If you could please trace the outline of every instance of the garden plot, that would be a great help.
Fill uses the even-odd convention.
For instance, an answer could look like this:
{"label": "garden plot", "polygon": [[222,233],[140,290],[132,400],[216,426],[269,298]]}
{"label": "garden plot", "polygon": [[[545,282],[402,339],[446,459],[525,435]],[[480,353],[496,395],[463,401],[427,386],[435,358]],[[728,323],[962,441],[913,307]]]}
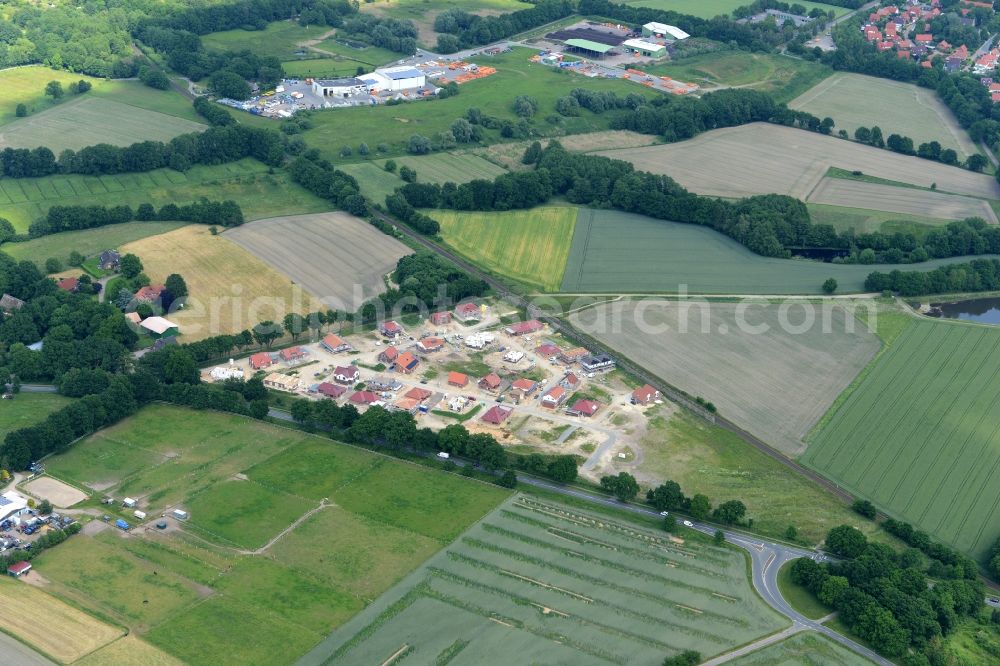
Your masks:
{"label": "garden plot", "polygon": [[279,217],[243,225],[226,232],[225,237],[251,252],[291,278],[309,292],[319,297],[327,306],[352,312],[366,300],[383,292],[386,287],[384,277],[395,269],[398,259],[410,253],[410,249],[395,239],[382,233],[367,223],[343,212],[301,216]]}
{"label": "garden plot", "polygon": [[786,622],[759,599],[747,580],[743,555],[729,549],[694,543],[585,514],[559,505],[519,496],[507,501],[361,614],[335,632],[300,663],[306,665],[336,663],[384,663],[395,655],[407,655],[414,663],[431,664],[457,658],[456,663],[503,664],[514,651],[523,663],[655,663],[684,649],[696,649],[707,657],[780,629]]}
{"label": "garden plot", "polygon": [[[785,194],[805,200],[832,166],[885,179],[925,187],[936,184],[939,191],[992,199],[1000,198],[1000,185],[992,177],[930,161],[807,131],[764,123],[752,124],[710,131],[684,142],[623,150],[604,151],[598,154],[631,162],[637,169],[671,176],[683,186],[699,194],[726,197],[739,197],[771,193]],[[859,208],[876,208],[874,199],[850,204]]]}
{"label": "garden plot", "polygon": [[[841,306],[800,303],[784,311],[778,304],[682,303],[667,301],[635,301],[598,306],[573,316],[573,323],[686,392],[715,403],[720,413],[790,456],[804,451],[803,438],[880,348],[877,338]],[[814,318],[813,326],[807,326],[807,308]]]}

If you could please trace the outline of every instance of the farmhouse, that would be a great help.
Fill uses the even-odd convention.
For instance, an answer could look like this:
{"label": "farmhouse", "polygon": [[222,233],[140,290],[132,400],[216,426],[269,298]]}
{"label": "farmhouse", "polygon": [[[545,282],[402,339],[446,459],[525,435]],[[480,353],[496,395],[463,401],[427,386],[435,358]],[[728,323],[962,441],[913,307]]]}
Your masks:
{"label": "farmhouse", "polygon": [[495,373],[491,373],[479,380],[478,385],[480,389],[489,392],[494,393],[500,388],[502,381],[500,377]]}
{"label": "farmhouse", "polygon": [[27,573],[32,569],[32,565],[26,561],[21,561],[13,564],[8,567],[7,571],[10,576],[17,578]]}
{"label": "farmhouse", "polygon": [[573,403],[573,405],[566,410],[567,415],[577,416],[592,417],[600,408],[600,403],[592,400],[580,399]]}
{"label": "farmhouse", "polygon": [[303,360],[308,356],[308,352],[301,346],[296,346],[282,349],[279,353],[281,360],[288,364],[295,364]]}
{"label": "farmhouse", "polygon": [[351,78],[327,79],[317,79],[313,81],[312,86],[313,93],[320,97],[329,97],[346,98],[368,94],[368,86],[366,82],[358,78],[350,77]]}
{"label": "farmhouse", "polygon": [[510,416],[513,411],[512,407],[500,405],[495,405],[488,410],[480,419],[484,422],[495,425],[500,425]]}
{"label": "farmhouse", "polygon": [[320,344],[326,350],[330,353],[338,353],[351,350],[352,349],[351,345],[341,338],[333,333],[328,333],[323,339]]}
{"label": "farmhouse", "polygon": [[428,353],[440,350],[444,346],[445,342],[443,339],[436,337],[428,337],[423,339],[422,339],[417,343],[417,347],[423,352]]}
{"label": "farmhouse", "polygon": [[140,323],[140,327],[146,330],[152,337],[157,338],[177,335],[179,329],[178,325],[162,317],[156,316],[147,317],[147,318]]}
{"label": "farmhouse", "polygon": [[464,322],[475,321],[480,321],[482,318],[482,314],[480,306],[476,305],[475,303],[467,302],[458,305],[454,310],[455,317],[460,321]]}
{"label": "farmhouse", "polygon": [[408,351],[401,354],[395,362],[394,367],[396,371],[406,374],[413,372],[419,363],[419,359],[411,352]]}
{"label": "farmhouse", "polygon": [[58,281],[57,286],[59,289],[70,293],[75,293],[79,287],[79,279],[75,277],[69,277]]}
{"label": "farmhouse", "polygon": [[139,289],[135,294],[134,299],[139,302],[153,303],[158,300],[166,289],[164,285],[148,285]]}
{"label": "farmhouse", "polygon": [[267,368],[274,364],[275,361],[271,354],[264,352],[258,352],[250,356],[250,365],[252,369],[259,370]]}
{"label": "farmhouse", "polygon": [[347,390],[345,387],[327,382],[324,382],[318,385],[317,390],[318,393],[323,396],[334,400],[340,398]]}
{"label": "farmhouse", "polygon": [[591,355],[587,356],[580,360],[581,367],[587,372],[596,372],[609,370],[615,368],[616,362],[614,358],[607,354],[601,353],[602,354]]}
{"label": "farmhouse", "polygon": [[451,323],[452,317],[451,313],[447,311],[441,311],[430,314],[430,318],[431,324],[439,326]]}
{"label": "farmhouse", "polygon": [[0,299],[0,311],[8,314],[16,310],[18,310],[24,305],[24,301],[9,294],[4,293]]}
{"label": "farmhouse", "polygon": [[380,401],[380,397],[375,393],[371,391],[357,391],[351,395],[349,399],[352,403],[360,405],[370,405]]}
{"label": "farmhouse", "polygon": [[390,365],[394,363],[397,358],[399,354],[398,350],[394,347],[388,347],[380,353],[377,359],[382,362]]}
{"label": "farmhouse", "polygon": [[395,321],[387,321],[382,323],[379,329],[383,336],[390,338],[395,338],[403,334],[403,328]]}
{"label": "farmhouse", "polygon": [[119,268],[121,258],[119,252],[112,250],[106,250],[101,253],[98,263],[101,269],[105,271],[117,271]]}
{"label": "farmhouse", "polygon": [[265,387],[272,388],[276,390],[288,392],[294,392],[300,387],[301,383],[299,378],[279,373],[273,373],[264,378],[263,383]]}
{"label": "farmhouse", "polygon": [[631,395],[631,403],[638,405],[647,405],[660,398],[660,392],[650,385],[646,383],[645,385],[634,390]]}
{"label": "farmhouse", "polygon": [[505,328],[503,332],[513,336],[521,336],[531,334],[542,330],[544,326],[540,321],[533,319],[514,324]]}
{"label": "farmhouse", "polygon": [[447,382],[449,385],[463,388],[468,385],[469,379],[467,375],[459,372],[451,371],[448,375]]}
{"label": "farmhouse", "polygon": [[690,35],[676,26],[655,22],[650,22],[642,26],[642,36],[647,37],[661,38],[672,41],[687,39]]}
{"label": "farmhouse", "polygon": [[558,407],[567,397],[565,388],[559,386],[555,386],[545,393],[541,398],[541,403],[543,407],[554,408]]}
{"label": "farmhouse", "polygon": [[360,378],[360,370],[355,366],[352,365],[346,366],[337,367],[334,372],[333,377],[335,381],[341,384],[352,384],[357,382]]}

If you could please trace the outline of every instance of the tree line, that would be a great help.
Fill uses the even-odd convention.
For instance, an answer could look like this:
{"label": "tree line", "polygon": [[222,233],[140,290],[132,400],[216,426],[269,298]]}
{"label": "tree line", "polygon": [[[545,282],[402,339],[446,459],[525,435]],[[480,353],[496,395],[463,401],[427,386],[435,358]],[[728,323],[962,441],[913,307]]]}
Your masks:
{"label": "tree line", "polygon": [[150,202],[142,204],[133,210],[129,205],[112,206],[51,206],[45,217],[30,225],[28,237],[34,238],[55,233],[93,228],[133,221],[182,221],[228,227],[237,226],[244,222],[244,215],[239,205],[233,200],[215,201],[202,200],[188,204],[165,204],[157,211]]}
{"label": "tree line", "polygon": [[363,216],[368,214],[368,204],[360,192],[357,181],[353,176],[334,168],[332,164],[321,156],[318,150],[311,149],[302,155],[297,157],[287,166],[287,170],[294,182],[316,195],[331,202],[336,206],[354,215]]}
{"label": "tree line", "polygon": [[874,271],[868,275],[865,281],[865,290],[870,291],[889,291],[896,292],[903,296],[915,296],[948,293],[994,291],[1000,290],[1000,259],[977,259],[969,262],[951,264],[928,271],[904,271],[896,270],[889,272]]}
{"label": "tree line", "polygon": [[571,0],[539,0],[534,7],[495,16],[481,16],[469,13],[458,8],[447,9],[435,18],[434,29],[439,33],[436,50],[441,53],[450,53],[496,42],[533,28],[573,15],[576,11],[575,3]]}
{"label": "tree line", "polygon": [[942,637],[954,632],[964,618],[977,616],[983,604],[984,588],[980,581],[966,578],[930,581],[923,553],[914,547],[898,553],[889,545],[869,542],[861,532],[852,527],[844,525],[832,529],[827,536],[826,548],[845,561],[822,564],[808,558],[796,559],[791,566],[791,580],[812,592],[821,602],[837,611],[839,620],[887,657],[901,657],[904,664],[945,663]]}

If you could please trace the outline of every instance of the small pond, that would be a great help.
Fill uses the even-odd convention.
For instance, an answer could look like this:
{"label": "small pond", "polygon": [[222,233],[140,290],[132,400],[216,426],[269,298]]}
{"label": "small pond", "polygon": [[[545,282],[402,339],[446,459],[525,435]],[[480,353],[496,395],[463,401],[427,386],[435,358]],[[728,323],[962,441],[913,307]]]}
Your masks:
{"label": "small pond", "polygon": [[1000,325],[1000,297],[989,297],[962,301],[951,303],[931,303],[931,315],[940,317]]}

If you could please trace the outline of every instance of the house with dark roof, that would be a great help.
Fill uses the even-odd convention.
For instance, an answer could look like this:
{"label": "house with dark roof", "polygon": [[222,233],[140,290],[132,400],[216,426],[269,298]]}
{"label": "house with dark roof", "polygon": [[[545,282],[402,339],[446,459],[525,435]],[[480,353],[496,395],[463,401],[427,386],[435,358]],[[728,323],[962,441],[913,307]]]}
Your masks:
{"label": "house with dark roof", "polygon": [[333,377],[336,382],[348,385],[356,383],[360,378],[360,371],[355,365],[339,366],[334,370]]}
{"label": "house with dark roof", "polygon": [[108,271],[117,271],[119,268],[121,258],[120,253],[114,250],[105,250],[99,255],[98,263],[101,270]]}
{"label": "house with dark roof", "polygon": [[376,393],[369,391],[357,391],[351,395],[349,399],[352,403],[360,405],[370,405],[380,401],[380,397]]}
{"label": "house with dark roof", "polygon": [[616,366],[616,360],[608,354],[600,353],[599,354],[589,355],[580,360],[580,364],[582,369],[587,372],[595,372],[611,370]]}
{"label": "house with dark roof", "polygon": [[168,336],[157,339],[151,347],[152,351],[158,351],[166,347],[171,346],[178,345],[179,343],[176,336]]}
{"label": "house with dark roof", "polygon": [[4,293],[0,298],[0,310],[6,313],[10,313],[23,307],[24,301],[6,293]]}
{"label": "house with dark roof", "polygon": [[317,392],[323,396],[332,399],[338,399],[348,390],[344,387],[328,382],[324,382],[318,385]]}

